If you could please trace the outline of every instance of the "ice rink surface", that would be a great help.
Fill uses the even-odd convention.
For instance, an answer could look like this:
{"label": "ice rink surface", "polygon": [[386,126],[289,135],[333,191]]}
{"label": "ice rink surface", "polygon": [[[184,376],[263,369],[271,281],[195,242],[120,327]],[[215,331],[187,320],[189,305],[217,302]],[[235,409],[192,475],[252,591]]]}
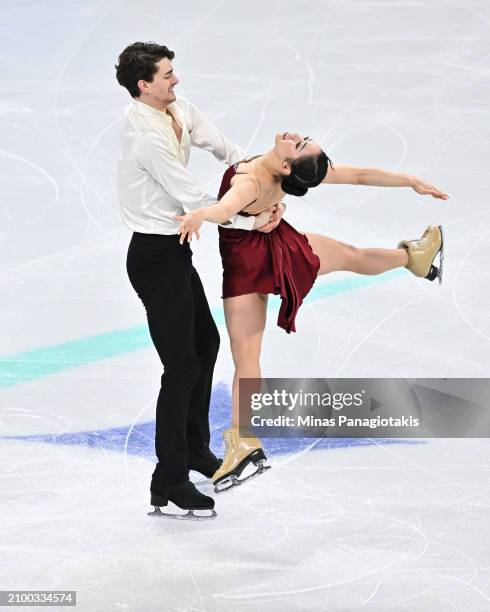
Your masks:
{"label": "ice rink surface", "polygon": [[[288,198],[287,220],[300,230],[318,232],[358,246],[395,247],[399,240],[418,237],[430,222],[444,225],[446,242],[443,285],[415,278],[404,269],[369,278],[339,272],[320,279],[298,313],[296,334],[287,335],[276,326],[277,299],[273,299],[261,357],[264,377],[488,377],[490,373],[490,210],[487,179],[490,154],[490,4],[483,1],[409,1],[155,2],[35,2],[2,3],[1,193],[0,220],[1,333],[0,382],[0,589],[77,590],[79,611],[373,611],[490,611],[490,442],[486,439],[427,440],[416,443],[263,440],[273,469],[240,489],[216,497],[217,520],[195,523],[149,518],[149,482],[154,463],[152,436],[161,365],[147,335],[144,310],[126,278],[125,259],[130,233],[120,220],[114,181],[122,114],[130,96],[116,83],[114,65],[121,50],[135,40],[156,40],[176,51],[177,93],[189,98],[232,139],[253,155],[269,149],[278,130],[296,131],[318,140],[335,163],[415,173],[451,196],[444,202],[406,188],[330,185],[311,190],[305,198]],[[214,448],[221,453],[221,432],[227,426],[232,365],[221,309],[221,268],[215,227],[207,226],[192,251],[222,337],[211,412]],[[224,168],[208,153],[194,149],[189,169],[209,193],[216,194]],[[199,489],[211,493],[210,480],[199,480]]]}

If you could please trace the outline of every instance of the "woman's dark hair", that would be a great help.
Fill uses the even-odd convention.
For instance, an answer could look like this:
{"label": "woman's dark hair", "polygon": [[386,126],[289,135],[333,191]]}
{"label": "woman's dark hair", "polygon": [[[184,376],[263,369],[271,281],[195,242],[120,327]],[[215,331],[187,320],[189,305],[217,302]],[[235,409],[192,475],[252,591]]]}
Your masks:
{"label": "woman's dark hair", "polygon": [[171,60],[175,57],[174,52],[170,50],[165,46],[159,45],[153,42],[135,42],[124,49],[118,58],[118,64],[115,65],[116,71],[116,77],[119,84],[126,88],[132,97],[136,98],[140,96],[140,91],[137,82],[142,79],[151,83],[158,68],[155,63],[164,58]]}
{"label": "woman's dark hair", "polygon": [[282,179],[281,186],[285,193],[297,196],[302,196],[306,194],[309,188],[315,187],[321,183],[327,174],[329,164],[333,168],[332,160],[323,151],[319,154],[296,159],[291,162],[291,173]]}

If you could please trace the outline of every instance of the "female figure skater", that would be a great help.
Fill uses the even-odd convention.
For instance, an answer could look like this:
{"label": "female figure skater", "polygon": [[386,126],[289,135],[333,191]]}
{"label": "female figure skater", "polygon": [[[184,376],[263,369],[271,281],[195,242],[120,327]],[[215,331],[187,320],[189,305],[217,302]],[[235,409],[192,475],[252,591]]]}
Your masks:
{"label": "female figure skater", "polygon": [[[358,248],[322,235],[298,232],[282,218],[280,223],[269,233],[219,227],[219,243],[223,266],[223,293],[225,318],[235,367],[232,392],[232,427],[224,433],[226,452],[222,465],[213,477],[216,493],[227,490],[264,471],[266,458],[259,440],[251,434],[239,435],[238,384],[240,378],[261,378],[260,361],[261,344],[265,326],[268,293],[280,294],[282,300],[277,323],[288,333],[295,331],[295,316],[304,298],[310,290],[317,276],[336,271],[351,271],[359,274],[374,275],[403,266],[417,276],[431,280],[442,279],[443,239],[441,226],[430,225],[419,240],[401,240],[396,249]],[[389,186],[410,186],[419,193],[442,199],[450,197],[434,187],[411,175],[391,173],[375,169],[365,170],[361,177],[361,169],[345,166],[335,166],[318,144],[307,137],[286,132],[275,136],[274,147],[263,155],[244,160],[229,167],[224,174],[217,203],[174,218],[182,221],[179,230],[181,244],[195,233],[199,239],[199,228],[204,221],[223,223],[235,214],[256,215],[265,210],[273,210],[286,193],[299,196],[321,183],[335,183]],[[238,479],[249,463],[254,463],[258,470],[246,478]],[[440,267],[433,266],[433,261],[440,252]]]}

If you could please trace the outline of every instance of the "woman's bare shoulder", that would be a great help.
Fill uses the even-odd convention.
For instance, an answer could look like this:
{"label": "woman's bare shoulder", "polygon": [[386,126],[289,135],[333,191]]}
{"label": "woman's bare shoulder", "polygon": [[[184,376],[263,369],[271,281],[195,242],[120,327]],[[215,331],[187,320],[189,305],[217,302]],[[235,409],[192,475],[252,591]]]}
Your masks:
{"label": "woman's bare shoulder", "polygon": [[258,176],[252,172],[247,172],[245,173],[236,173],[232,178],[230,182],[230,187],[241,185],[253,185],[258,195],[261,191],[262,184],[259,176]]}

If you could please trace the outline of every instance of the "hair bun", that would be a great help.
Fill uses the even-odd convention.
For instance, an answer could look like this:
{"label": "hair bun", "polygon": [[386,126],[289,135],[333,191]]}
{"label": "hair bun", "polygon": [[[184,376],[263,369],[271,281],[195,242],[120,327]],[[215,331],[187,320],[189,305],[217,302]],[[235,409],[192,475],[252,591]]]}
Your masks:
{"label": "hair bun", "polygon": [[291,162],[291,170],[289,175],[283,177],[281,181],[281,186],[284,192],[296,196],[304,196],[308,191],[308,189],[318,186],[323,180],[327,173],[329,162],[332,166],[330,158],[329,158],[322,149],[318,155],[311,155],[296,159]]}
{"label": "hair bun", "polygon": [[283,178],[281,182],[281,187],[284,192],[290,195],[296,196],[300,197],[305,195],[308,191],[308,187],[306,187],[298,182],[295,176],[288,175]]}

